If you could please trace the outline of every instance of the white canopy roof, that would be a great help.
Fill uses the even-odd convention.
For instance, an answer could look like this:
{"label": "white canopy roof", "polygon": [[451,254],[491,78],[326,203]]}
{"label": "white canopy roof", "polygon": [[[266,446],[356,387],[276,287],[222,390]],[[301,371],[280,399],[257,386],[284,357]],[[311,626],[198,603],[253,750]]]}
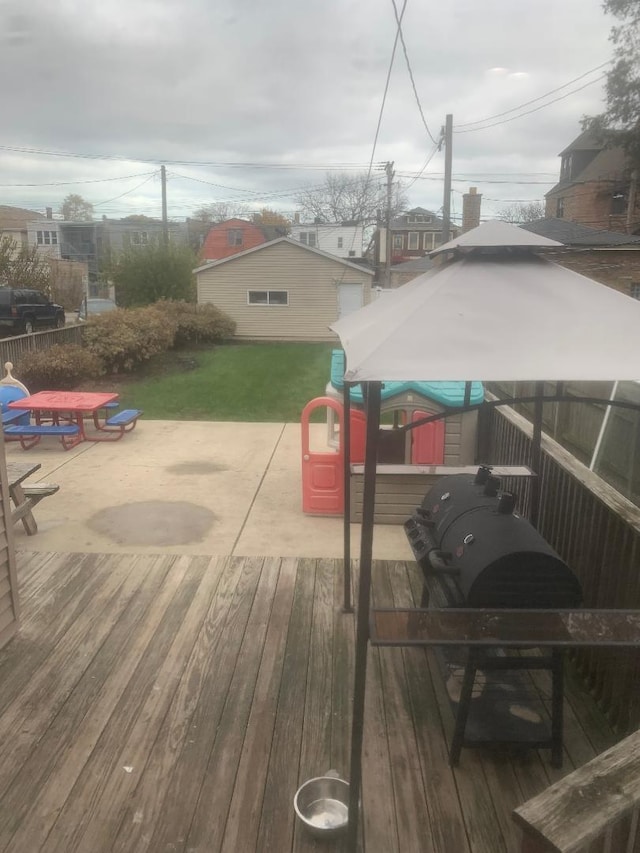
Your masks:
{"label": "white canopy roof", "polygon": [[345,317],[330,327],[339,335],[346,354],[346,381],[466,380],[497,381],[538,380],[637,380],[640,369],[640,303],[603,285],[527,251],[509,255],[474,253],[419,277],[398,289],[397,294]]}
{"label": "white canopy roof", "polygon": [[513,224],[498,220],[492,220],[468,231],[451,240],[429,253],[433,256],[458,248],[464,249],[481,248],[530,248],[558,247],[564,244],[554,240],[528,231]]}

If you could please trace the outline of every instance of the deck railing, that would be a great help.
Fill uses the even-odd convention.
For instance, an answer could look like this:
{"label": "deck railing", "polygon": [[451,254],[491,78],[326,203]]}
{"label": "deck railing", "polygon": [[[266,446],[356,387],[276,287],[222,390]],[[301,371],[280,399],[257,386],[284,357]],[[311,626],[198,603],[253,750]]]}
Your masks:
{"label": "deck railing", "polygon": [[639,817],[640,813],[640,732],[636,732],[547,789],[515,810],[513,817],[523,831],[521,853],[635,853],[640,849]]}
{"label": "deck railing", "polygon": [[83,329],[82,325],[71,325],[60,329],[54,329],[41,331],[9,338],[0,339],[0,366],[9,361],[16,365],[24,354],[38,350],[45,350],[56,344],[67,344],[72,343],[81,345]]}
{"label": "deck railing", "polygon": [[[548,436],[543,435],[540,479],[541,507],[538,528],[542,535],[576,573],[582,585],[585,606],[593,608],[640,608],[640,509],[622,496]],[[626,733],[636,728],[640,722],[640,653],[626,649],[611,648],[579,652],[573,656],[573,662],[579,675],[616,731]],[[532,426],[526,419],[506,407],[484,409],[481,418],[480,461],[501,465],[527,464],[530,457]],[[524,514],[528,512],[529,494],[524,494],[519,504]]]}

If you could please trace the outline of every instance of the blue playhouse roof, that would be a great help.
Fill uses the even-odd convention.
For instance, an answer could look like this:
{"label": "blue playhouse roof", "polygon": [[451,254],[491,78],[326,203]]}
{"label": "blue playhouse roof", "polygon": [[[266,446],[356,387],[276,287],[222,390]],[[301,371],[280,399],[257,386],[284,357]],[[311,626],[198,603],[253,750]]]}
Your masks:
{"label": "blue playhouse roof", "polygon": [[[397,395],[408,392],[413,392],[435,401],[448,408],[460,407],[464,405],[465,381],[449,381],[417,382],[410,381],[406,382],[383,382],[381,396],[385,400]],[[342,391],[344,387],[344,352],[340,349],[334,349],[332,353],[331,366],[331,384],[337,391]],[[480,404],[484,398],[484,391],[482,383],[478,381],[472,381],[470,404]],[[356,404],[363,404],[363,393],[360,385],[351,387],[351,400]]]}

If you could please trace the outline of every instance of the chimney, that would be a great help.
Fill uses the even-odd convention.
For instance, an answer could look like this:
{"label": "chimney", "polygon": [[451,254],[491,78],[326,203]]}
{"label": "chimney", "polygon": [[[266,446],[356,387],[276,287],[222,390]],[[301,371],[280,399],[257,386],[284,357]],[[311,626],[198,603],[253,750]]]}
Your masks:
{"label": "chimney", "polygon": [[295,212],[294,217],[294,224],[299,225],[300,223],[300,214],[299,212]]}
{"label": "chimney", "polygon": [[463,194],[462,231],[464,233],[478,226],[480,222],[481,203],[482,195],[477,193],[477,187],[470,187],[468,193]]}
{"label": "chimney", "polygon": [[52,208],[50,207],[46,207],[46,217],[49,221],[50,220],[53,218]]}

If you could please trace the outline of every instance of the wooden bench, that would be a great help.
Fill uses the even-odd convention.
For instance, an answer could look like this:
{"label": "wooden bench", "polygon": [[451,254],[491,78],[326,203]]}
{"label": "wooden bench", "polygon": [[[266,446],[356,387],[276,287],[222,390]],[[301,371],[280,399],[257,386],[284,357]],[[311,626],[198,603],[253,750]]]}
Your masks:
{"label": "wooden bench", "polygon": [[36,424],[22,425],[15,424],[5,427],[5,435],[14,436],[18,437],[23,449],[28,449],[36,445],[43,436],[54,436],[59,437],[64,449],[69,449],[78,444],[81,439],[79,426],[75,424]]}

